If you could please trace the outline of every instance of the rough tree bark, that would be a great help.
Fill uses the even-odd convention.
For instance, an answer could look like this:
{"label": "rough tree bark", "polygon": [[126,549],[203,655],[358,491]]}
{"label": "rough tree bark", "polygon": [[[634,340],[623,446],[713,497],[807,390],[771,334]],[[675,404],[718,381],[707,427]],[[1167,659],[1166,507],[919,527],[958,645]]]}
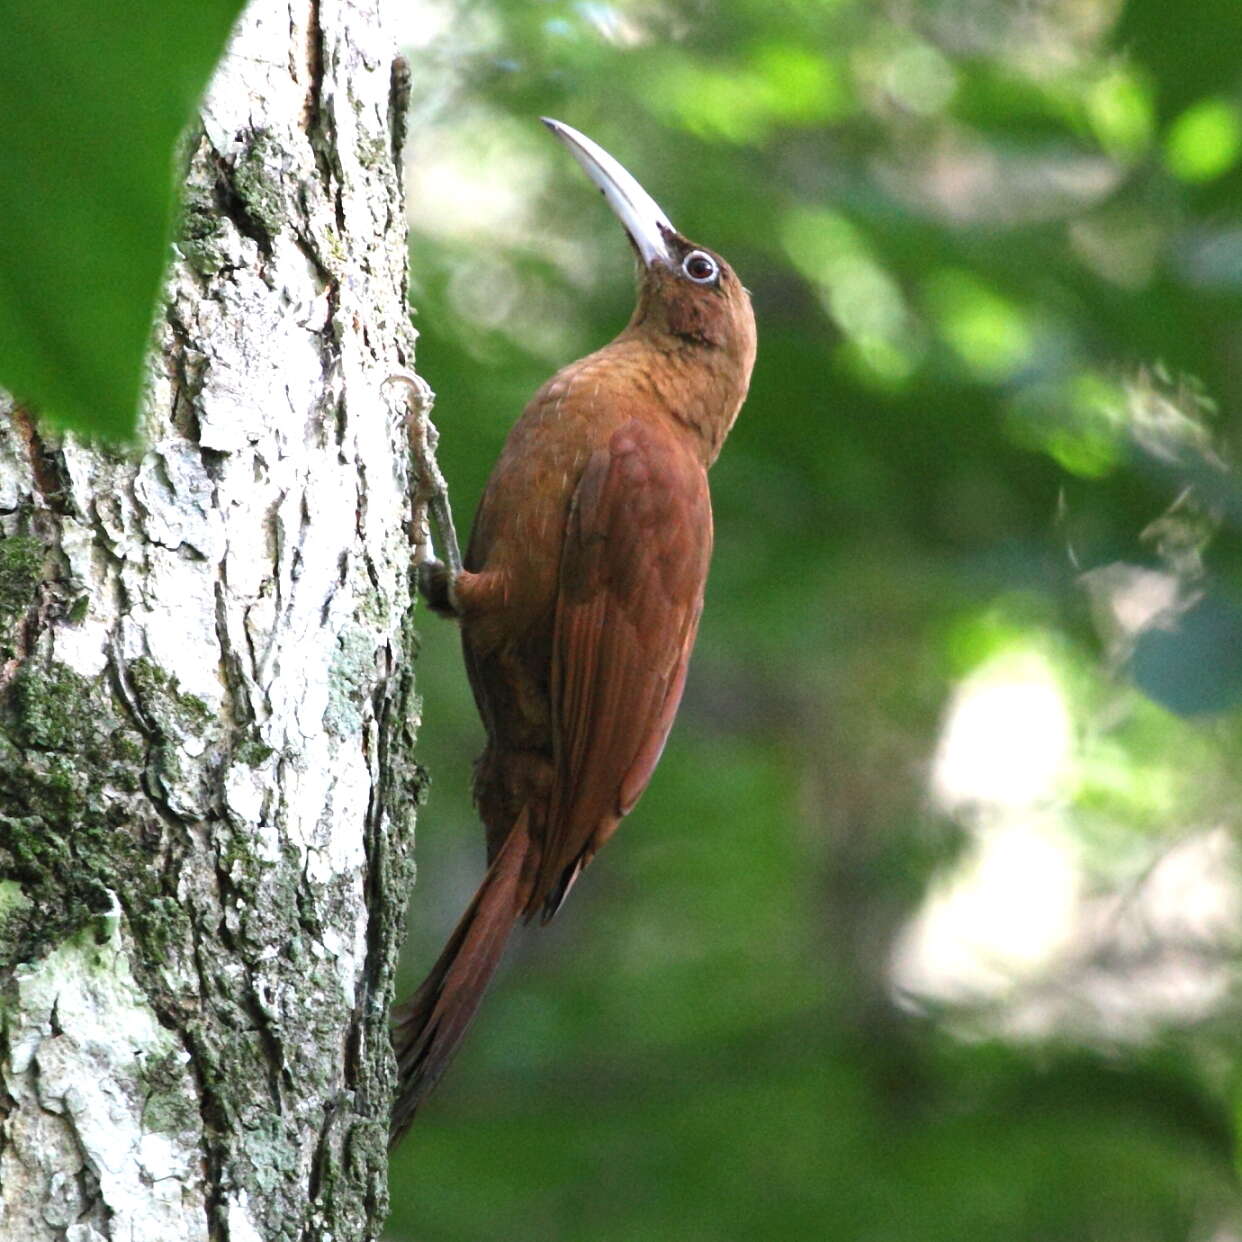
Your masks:
{"label": "rough tree bark", "polygon": [[140,449],[127,456],[51,435],[9,402],[0,414],[0,1238],[28,1241],[358,1239],[377,1236],[386,1206],[386,1119],[391,1085],[387,1020],[419,774],[410,755],[417,708],[408,667],[411,512],[402,421],[380,392],[383,379],[413,356],[405,299],[405,236],[399,180],[401,81],[376,0],[256,0],[244,17],[183,152],[187,194],[154,346]]}

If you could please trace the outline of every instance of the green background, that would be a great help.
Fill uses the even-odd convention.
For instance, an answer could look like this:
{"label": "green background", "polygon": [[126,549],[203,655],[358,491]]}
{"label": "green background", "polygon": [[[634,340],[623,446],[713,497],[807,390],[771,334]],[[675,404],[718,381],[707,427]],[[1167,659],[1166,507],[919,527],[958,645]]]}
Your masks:
{"label": "green background", "polygon": [[[1234,1237],[1238,1034],[1235,881],[1242,625],[1238,608],[1237,478],[1228,460],[1242,378],[1241,6],[1220,1],[1177,12],[1164,3],[836,3],[466,4],[426,8],[409,22],[414,93],[408,182],[419,367],[440,393],[441,454],[464,530],[507,429],[547,374],[615,334],[632,308],[633,266],[621,232],[580,171],[534,119],[546,113],[584,130],[635,173],[683,232],[725,253],[753,292],[761,343],[750,399],[712,475],[718,537],[704,620],[681,715],[652,786],[551,926],[520,934],[461,1054],[394,1160],[392,1239],[534,1239],[1173,1240]],[[407,981],[416,984],[482,875],[482,833],[468,803],[469,764],[482,744],[452,626],[426,617],[419,673],[432,792],[420,820]],[[972,968],[932,937],[933,980],[919,991],[899,964],[938,902],[974,912]],[[958,793],[942,789],[951,721],[969,700],[985,723],[958,746]],[[1031,849],[998,875],[979,861],[1011,838]],[[1140,625],[1124,609],[1164,589],[1174,603]],[[1042,785],[1038,758],[1060,719],[1062,753]],[[1071,890],[1039,866],[1044,849],[1072,872]]]}

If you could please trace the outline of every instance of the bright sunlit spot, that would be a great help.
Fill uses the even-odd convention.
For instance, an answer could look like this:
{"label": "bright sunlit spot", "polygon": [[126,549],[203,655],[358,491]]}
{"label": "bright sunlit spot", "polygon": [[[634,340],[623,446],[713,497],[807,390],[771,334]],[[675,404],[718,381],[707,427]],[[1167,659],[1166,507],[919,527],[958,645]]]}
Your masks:
{"label": "bright sunlit spot", "polygon": [[933,771],[933,790],[938,803],[951,812],[970,805],[1001,809],[1026,808],[1054,795],[1071,761],[1073,734],[1069,709],[1054,670],[1044,657],[1030,650],[1005,654],[988,663],[966,680],[956,693],[944,726]]}
{"label": "bright sunlit spot", "polygon": [[982,831],[964,862],[943,884],[934,887],[924,907],[895,949],[894,980],[901,991],[951,1001],[968,1001],[1003,993],[1017,982],[1039,970],[1066,944],[1073,930],[1080,889],[1080,873],[1071,844],[1045,818],[1022,819],[1002,817]]}
{"label": "bright sunlit spot", "polygon": [[487,125],[457,125],[415,138],[416,156],[406,164],[414,184],[408,199],[408,214],[412,227],[429,230],[438,235],[487,239],[492,250],[500,242],[523,242],[530,236],[532,204],[548,173],[548,161],[535,143],[539,136],[513,132],[505,127],[499,136],[492,117]]}
{"label": "bright sunlit spot", "polygon": [[1055,670],[1039,651],[1017,648],[988,661],[960,685],[947,713],[932,775],[932,792],[937,804],[966,821],[976,836],[960,865],[934,889],[895,950],[894,980],[902,991],[959,1000],[1002,991],[1017,978],[1039,969],[1064,945],[1072,930],[1081,877],[1072,844],[1059,827],[1055,801],[1067,782],[1073,758],[1073,721]]}
{"label": "bright sunlit spot", "polygon": [[[1162,1025],[1201,1021],[1228,999],[1228,961],[1242,924],[1232,836],[1221,828],[1188,827],[1183,835],[1129,836],[1130,862],[1114,847],[1108,871],[1092,853],[1090,829],[1115,775],[1108,761],[1107,726],[1072,700],[1055,662],[1035,645],[1014,645],[983,663],[956,689],[944,720],[930,782],[934,803],[958,820],[971,836],[959,862],[931,886],[923,905],[896,942],[891,968],[892,983],[907,1000],[987,1007],[989,1028],[1019,1037],[1042,1037],[1067,1028],[1111,1041],[1146,1039]],[[1086,577],[1095,609],[1106,614],[1101,636],[1115,649],[1171,606],[1170,576],[1146,570],[1123,574],[1114,565]],[[1148,795],[1160,785],[1153,770]]]}

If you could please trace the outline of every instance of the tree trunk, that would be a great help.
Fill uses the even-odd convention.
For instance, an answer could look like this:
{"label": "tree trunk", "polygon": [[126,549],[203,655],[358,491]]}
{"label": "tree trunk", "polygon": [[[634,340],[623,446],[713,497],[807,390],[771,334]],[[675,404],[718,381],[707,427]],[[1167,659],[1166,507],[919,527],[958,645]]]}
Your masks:
{"label": "tree trunk", "polygon": [[413,354],[405,301],[405,235],[398,170],[403,79],[376,9],[363,0],[259,0],[246,12],[181,156],[187,191],[150,370],[141,448],[126,456],[53,436],[9,402],[0,411],[0,1219],[0,1238],[37,1242],[375,1238],[386,1210],[386,1139],[391,1077],[387,1013],[400,932],[419,773],[410,757],[417,710],[409,669],[410,508],[403,421],[382,395],[382,380]]}

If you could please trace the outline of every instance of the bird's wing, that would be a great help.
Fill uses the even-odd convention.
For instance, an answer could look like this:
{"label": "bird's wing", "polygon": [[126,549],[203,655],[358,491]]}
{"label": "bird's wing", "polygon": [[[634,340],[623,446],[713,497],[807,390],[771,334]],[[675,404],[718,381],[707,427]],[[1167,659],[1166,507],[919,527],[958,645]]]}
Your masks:
{"label": "bird's wing", "polygon": [[555,912],[578,873],[637,800],[651,778],[679,704],[701,609],[712,538],[710,501],[704,467],[671,434],[632,419],[589,459],[573,498],[562,555],[553,639],[551,690],[556,771],[532,908],[543,903],[545,918]]}

